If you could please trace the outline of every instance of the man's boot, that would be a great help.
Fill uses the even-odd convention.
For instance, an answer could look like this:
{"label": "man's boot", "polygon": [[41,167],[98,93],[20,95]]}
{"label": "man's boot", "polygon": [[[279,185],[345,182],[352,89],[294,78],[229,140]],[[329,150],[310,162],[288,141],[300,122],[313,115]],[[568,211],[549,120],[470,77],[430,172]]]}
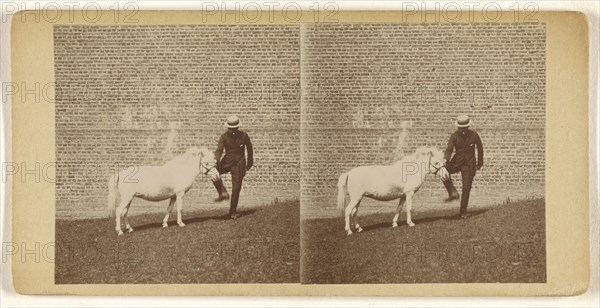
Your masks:
{"label": "man's boot", "polygon": [[456,189],[453,184],[452,179],[448,179],[448,180],[442,182],[447,190],[448,194],[448,197],[444,199],[444,202],[448,202],[459,199],[459,195]]}
{"label": "man's boot", "polygon": [[230,209],[229,214],[229,219],[235,220],[236,219],[239,217],[239,213],[238,215],[235,209]]}
{"label": "man's boot", "polygon": [[229,199],[229,195],[225,187],[221,178],[217,179],[219,180],[213,181],[213,183],[218,193],[218,197],[213,200],[217,202],[218,202]]}

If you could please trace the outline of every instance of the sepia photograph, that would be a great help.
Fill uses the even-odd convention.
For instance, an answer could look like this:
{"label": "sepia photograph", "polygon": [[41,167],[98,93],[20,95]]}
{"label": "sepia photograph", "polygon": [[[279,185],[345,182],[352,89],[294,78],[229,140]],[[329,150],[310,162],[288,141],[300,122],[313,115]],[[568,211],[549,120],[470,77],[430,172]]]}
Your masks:
{"label": "sepia photograph", "polygon": [[231,12],[215,4],[201,9],[129,11],[127,17],[110,9],[91,22],[90,11],[80,10],[48,20],[39,12],[15,13],[11,20],[10,79],[5,107],[10,113],[9,157],[2,170],[10,203],[8,210],[10,238],[3,242],[3,272],[20,295],[144,296],[241,296],[287,296],[311,298],[336,297],[351,299],[385,297],[576,296],[593,289],[594,265],[592,187],[590,158],[596,148],[590,144],[590,78],[591,29],[586,13],[555,10],[516,15],[516,8],[495,15],[489,10],[470,10],[457,15],[448,10],[428,11],[416,6],[382,10],[341,9],[326,3],[267,7],[243,6]]}
{"label": "sepia photograph", "polygon": [[286,25],[137,25],[125,26],[55,25],[54,30],[54,52],[56,89],[56,255],[55,280],[57,284],[216,283],[290,283],[299,281],[299,190],[300,132],[299,27]]}
{"label": "sepia photograph", "polygon": [[545,25],[541,23],[470,23],[426,24],[339,23],[335,24],[302,24],[302,78],[301,161],[302,265],[301,282],[309,284],[436,283],[542,283],[546,281],[545,221]]}

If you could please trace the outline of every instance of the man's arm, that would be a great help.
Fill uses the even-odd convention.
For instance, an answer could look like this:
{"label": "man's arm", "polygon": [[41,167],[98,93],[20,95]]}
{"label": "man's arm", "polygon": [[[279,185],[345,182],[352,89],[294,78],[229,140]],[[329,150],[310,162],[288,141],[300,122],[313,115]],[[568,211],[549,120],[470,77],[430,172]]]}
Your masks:
{"label": "man's arm", "polygon": [[484,152],[482,142],[479,135],[476,132],[475,138],[477,149],[478,156],[477,161],[477,169],[479,169],[483,166],[484,158]]}
{"label": "man's arm", "polygon": [[444,157],[446,161],[449,161],[451,157],[452,153],[454,149],[455,141],[455,137],[453,133],[449,138],[446,149],[444,153]]}
{"label": "man's arm", "polygon": [[215,159],[218,161],[220,161],[223,153],[224,147],[224,135],[221,135],[221,136],[219,139],[217,148],[214,153],[215,155]]}
{"label": "man's arm", "polygon": [[246,134],[246,141],[247,159],[247,170],[249,170],[253,165],[253,147],[248,134]]}

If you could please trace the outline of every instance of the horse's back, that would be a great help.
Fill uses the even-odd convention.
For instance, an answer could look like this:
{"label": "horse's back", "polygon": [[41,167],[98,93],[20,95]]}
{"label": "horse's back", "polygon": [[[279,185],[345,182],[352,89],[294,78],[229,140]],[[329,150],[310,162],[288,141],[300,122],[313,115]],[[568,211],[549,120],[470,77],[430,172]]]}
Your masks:
{"label": "horse's back", "polygon": [[119,174],[120,177],[126,179],[130,179],[137,182],[145,182],[158,180],[161,181],[171,181],[182,178],[186,177],[187,173],[192,173],[184,168],[177,169],[173,168],[169,168],[164,165],[160,166],[152,166],[132,166],[122,170]]}
{"label": "horse's back", "polygon": [[398,171],[392,166],[372,165],[370,166],[360,166],[354,168],[348,172],[349,176],[354,176],[365,177],[370,180],[381,176],[388,177]]}
{"label": "horse's back", "polygon": [[190,189],[196,176],[190,168],[175,168],[171,165],[163,165],[161,166],[133,166],[122,170],[119,174],[119,189],[127,193],[146,200],[153,201],[158,201],[170,198],[179,192],[184,192]]}
{"label": "horse's back", "polygon": [[405,191],[398,179],[398,169],[393,166],[380,166],[375,165],[371,166],[363,166],[357,167],[348,172],[349,173],[348,188],[349,193],[356,196],[361,195],[377,200],[386,201],[396,199],[402,196]]}

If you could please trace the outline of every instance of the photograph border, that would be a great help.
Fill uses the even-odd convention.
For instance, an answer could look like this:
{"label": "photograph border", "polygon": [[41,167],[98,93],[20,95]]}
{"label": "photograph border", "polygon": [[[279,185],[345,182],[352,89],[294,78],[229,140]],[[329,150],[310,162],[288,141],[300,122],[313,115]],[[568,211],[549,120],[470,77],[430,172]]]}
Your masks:
{"label": "photograph border", "polygon": [[[517,296],[538,295],[573,295],[585,292],[589,284],[589,217],[588,68],[588,21],[584,14],[577,12],[539,12],[535,17],[547,25],[546,58],[546,230],[547,284],[439,284],[331,285],[268,284],[136,285],[54,285],[54,264],[49,262],[21,262],[21,255],[15,254],[12,259],[14,288],[21,294],[160,295],[331,295],[362,296],[373,295],[398,296],[466,296],[505,295]],[[57,22],[20,22],[21,12],[13,17],[12,30],[12,82],[18,84],[40,83],[47,84],[54,81],[54,66],[52,46],[52,26]],[[12,104],[12,160],[19,162],[55,162],[54,104],[47,101],[37,103],[15,99]],[[46,182],[33,183],[12,181],[13,243],[35,244],[54,243],[54,183]],[[203,16],[199,11],[142,11],[137,14],[141,24],[217,24],[227,22],[220,19],[218,15]],[[420,23],[420,15],[409,15],[401,11],[339,11],[336,22],[397,22]],[[265,23],[288,23],[281,15],[275,14],[274,22],[268,21],[269,16],[263,16]],[[114,24],[113,16],[102,16],[102,21],[96,24]],[[74,24],[85,23],[80,14],[75,14]],[[512,22],[512,16],[502,16],[499,22]],[[299,22],[311,22],[312,16],[303,16]],[[569,151],[564,151],[564,140],[569,140]],[[484,22],[483,18],[477,14],[473,22]]]}

